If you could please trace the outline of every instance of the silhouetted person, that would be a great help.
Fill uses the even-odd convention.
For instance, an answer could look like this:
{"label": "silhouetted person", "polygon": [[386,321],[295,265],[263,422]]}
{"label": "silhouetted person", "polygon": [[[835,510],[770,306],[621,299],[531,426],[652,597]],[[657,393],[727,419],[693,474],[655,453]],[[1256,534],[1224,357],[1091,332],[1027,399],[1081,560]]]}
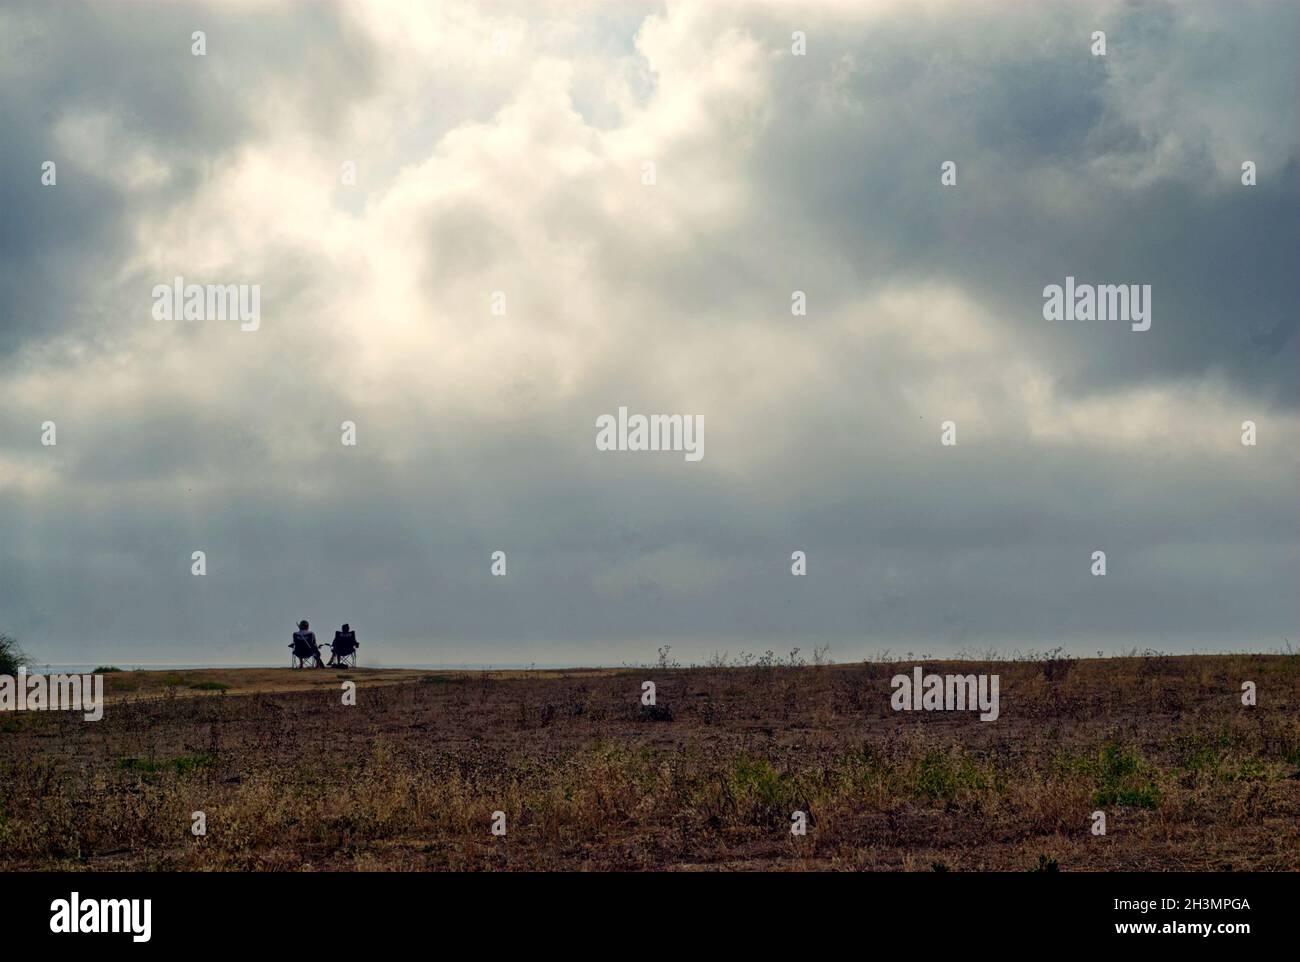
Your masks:
{"label": "silhouetted person", "polygon": [[314,658],[315,662],[314,667],[323,668],[324,666],[314,632],[310,631],[308,621],[302,620],[298,626],[298,630],[293,635],[293,642],[290,646],[293,650],[294,655],[303,661],[309,658]]}
{"label": "silhouetted person", "polygon": [[355,631],[351,630],[349,624],[344,623],[341,630],[335,632],[330,663],[336,666],[342,665],[345,658],[353,654],[359,647]]}

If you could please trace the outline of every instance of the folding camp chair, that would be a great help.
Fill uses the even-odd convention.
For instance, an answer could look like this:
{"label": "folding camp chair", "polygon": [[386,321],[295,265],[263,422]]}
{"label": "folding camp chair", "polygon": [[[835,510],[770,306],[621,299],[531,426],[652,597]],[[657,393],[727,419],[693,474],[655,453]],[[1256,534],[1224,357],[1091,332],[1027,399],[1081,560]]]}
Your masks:
{"label": "folding camp chair", "polygon": [[330,645],[332,652],[332,662],[337,666],[344,666],[355,668],[357,664],[357,654],[359,646],[354,630],[347,632],[336,632],[334,640]]}

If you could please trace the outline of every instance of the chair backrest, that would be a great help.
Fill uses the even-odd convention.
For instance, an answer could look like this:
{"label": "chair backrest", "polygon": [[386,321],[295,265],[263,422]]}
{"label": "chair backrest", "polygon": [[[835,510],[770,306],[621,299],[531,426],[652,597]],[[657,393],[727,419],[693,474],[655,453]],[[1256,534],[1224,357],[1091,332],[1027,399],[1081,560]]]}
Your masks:
{"label": "chair backrest", "polygon": [[333,645],[333,649],[336,654],[344,654],[351,653],[357,646],[355,631],[344,632],[340,631],[336,631]]}
{"label": "chair backrest", "polygon": [[293,635],[293,640],[294,654],[301,656],[313,654],[313,648],[309,640],[309,632],[296,631]]}

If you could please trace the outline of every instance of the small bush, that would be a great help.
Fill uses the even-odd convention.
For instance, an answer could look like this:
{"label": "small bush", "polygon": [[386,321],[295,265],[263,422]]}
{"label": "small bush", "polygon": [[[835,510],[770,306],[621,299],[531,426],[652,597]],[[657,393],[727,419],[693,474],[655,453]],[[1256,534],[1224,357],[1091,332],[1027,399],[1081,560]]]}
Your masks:
{"label": "small bush", "polygon": [[1229,772],[1226,777],[1230,781],[1263,781],[1269,779],[1269,771],[1266,765],[1258,759],[1253,757],[1242,759],[1236,770]]}
{"label": "small bush", "polygon": [[912,786],[913,792],[918,797],[935,800],[954,800],[967,792],[978,791],[988,787],[988,780],[980,769],[962,754],[931,750],[918,760],[914,770]]}
{"label": "small bush", "polygon": [[1062,648],[1058,647],[1052,651],[1046,652],[1041,663],[1041,668],[1045,679],[1052,683],[1058,683],[1064,680],[1076,663],[1076,660],[1065,655]]}
{"label": "small bush", "polygon": [[671,722],[674,717],[672,710],[666,705],[652,704],[652,705],[641,705],[641,716],[644,720],[655,721],[664,721]]}
{"label": "small bush", "polygon": [[733,761],[730,776],[730,790],[742,819],[752,824],[785,824],[792,810],[802,807],[795,779],[777,769],[766,759],[741,756]]}
{"label": "small bush", "polygon": [[185,776],[213,766],[216,762],[216,757],[209,752],[192,755],[182,756],[169,760],[146,759],[131,757],[125,757],[117,759],[117,767],[121,770],[134,772],[144,775],[155,775],[169,771],[179,776]]}
{"label": "small bush", "polygon": [[15,675],[21,665],[27,664],[27,657],[18,644],[16,639],[4,634],[0,633],[0,674]]}
{"label": "small bush", "polygon": [[1113,806],[1123,806],[1153,809],[1158,806],[1162,797],[1160,790],[1142,777],[1144,765],[1138,751],[1126,749],[1114,743],[1107,743],[1098,754],[1096,764],[1097,787],[1092,796],[1092,804],[1100,807]]}

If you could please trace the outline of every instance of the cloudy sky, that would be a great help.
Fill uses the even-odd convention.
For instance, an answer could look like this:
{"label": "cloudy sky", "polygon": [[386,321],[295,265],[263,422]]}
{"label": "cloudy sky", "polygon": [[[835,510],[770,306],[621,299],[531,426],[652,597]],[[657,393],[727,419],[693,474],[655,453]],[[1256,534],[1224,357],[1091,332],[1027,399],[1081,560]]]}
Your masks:
{"label": "cloudy sky", "polygon": [[[300,616],[324,631],[350,620],[370,662],[647,662],[664,643],[681,659],[829,644],[839,661],[878,651],[1274,649],[1300,640],[1298,296],[1300,169],[1295,4],[1038,3],[676,4],[18,4],[0,10],[0,624],[41,661],[279,662]],[[706,454],[597,451],[595,418],[618,410],[702,415]],[[1043,288],[1070,275],[1081,283],[1151,284],[1151,325],[1043,319]],[[153,288],[180,275],[187,283],[260,285],[260,329],[242,332],[238,320],[155,320]],[[791,575],[792,551],[807,552],[808,575]],[[1093,551],[1106,551],[1107,576],[1091,574]],[[792,291],[806,292],[807,315],[791,314]],[[495,550],[507,555],[506,577],[489,573]],[[942,421],[955,422],[956,446],[940,444]],[[939,182],[943,162],[956,164],[956,187]],[[1257,424],[1257,445],[1241,444],[1245,419]],[[193,551],[206,552],[207,574],[192,575]],[[342,444],[342,422],[356,423],[356,446]]]}

